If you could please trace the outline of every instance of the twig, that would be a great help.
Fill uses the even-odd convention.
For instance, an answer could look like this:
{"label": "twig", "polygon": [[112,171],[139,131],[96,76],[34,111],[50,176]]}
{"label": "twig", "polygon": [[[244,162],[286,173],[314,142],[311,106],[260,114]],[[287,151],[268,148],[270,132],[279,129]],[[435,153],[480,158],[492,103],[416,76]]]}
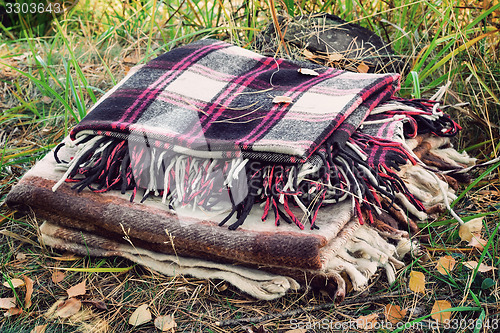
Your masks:
{"label": "twig", "polygon": [[365,303],[374,302],[382,300],[386,298],[394,297],[398,297],[405,296],[398,292],[393,292],[382,295],[370,297],[359,298],[355,298],[346,300],[339,305],[332,303],[323,304],[305,308],[301,308],[282,312],[278,313],[274,313],[267,315],[259,317],[251,317],[236,319],[231,319],[218,322],[214,323],[218,326],[234,326],[242,324],[253,323],[259,323],[268,320],[294,316],[300,314],[305,313],[309,313],[315,311],[324,310],[333,308],[336,306],[344,307],[343,306],[361,303]]}

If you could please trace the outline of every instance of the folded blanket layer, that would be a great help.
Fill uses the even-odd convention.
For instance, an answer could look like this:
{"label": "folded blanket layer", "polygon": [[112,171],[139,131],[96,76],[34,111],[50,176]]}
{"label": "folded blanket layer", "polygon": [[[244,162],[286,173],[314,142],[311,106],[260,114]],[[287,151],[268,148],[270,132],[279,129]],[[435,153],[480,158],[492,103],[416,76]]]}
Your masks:
{"label": "folded blanket layer", "polygon": [[[282,295],[298,283],[323,287],[339,302],[346,294],[345,273],[355,290],[363,289],[379,267],[384,268],[389,282],[395,281],[395,270],[404,266],[402,259],[405,254],[420,249],[409,238],[409,233],[419,231],[414,221],[443,210],[446,199],[453,199],[457,182],[466,180],[460,170],[475,162],[452,149],[448,139],[459,130],[459,126],[439,110],[437,101],[406,100],[392,96],[399,88],[399,74],[357,74],[262,56],[220,41],[204,40],[174,50],[130,72],[128,76],[102,98],[59,146],[27,173],[8,195],[7,204],[20,210],[28,208],[47,223],[41,229],[43,241],[54,247],[92,255],[119,255],[167,274],[184,273],[199,277],[223,278],[257,298],[271,299]],[[264,222],[269,215],[274,215],[274,223]],[[134,199],[138,193],[143,196],[140,203]],[[449,170],[445,176],[438,173],[440,169]],[[261,281],[257,269],[265,272]]]}
{"label": "folded blanket layer", "polygon": [[[277,226],[282,219],[303,229],[307,220],[313,229],[320,206],[350,199],[362,224],[361,208],[369,212],[369,219],[373,221],[373,207],[380,206],[380,194],[392,202],[399,192],[418,210],[423,211],[424,207],[406,188],[397,175],[389,170],[416,159],[401,145],[391,141],[394,131],[384,134],[382,139],[369,134],[355,131],[376,106],[378,111],[370,116],[369,122],[383,131],[382,124],[407,118],[409,136],[429,132],[442,136],[454,135],[459,127],[438,110],[435,103],[415,100],[409,101],[392,97],[399,88],[399,74],[360,74],[266,57],[223,42],[203,40],[171,51],[153,60],[127,77],[95,106],[89,114],[72,130],[71,135],[79,149],[67,166],[68,170],[54,190],[65,180],[77,182],[74,187],[80,191],[88,187],[97,193],[117,189],[122,191],[133,190],[132,201],[138,189],[147,189],[144,198],[152,194],[161,196],[164,203],[175,209],[191,204],[205,210],[220,210],[233,207],[221,224],[225,224],[236,213],[237,219],[228,228],[236,230],[245,220],[255,203],[265,202],[262,220],[272,211]],[[297,206],[302,210],[296,215],[290,206]]]}

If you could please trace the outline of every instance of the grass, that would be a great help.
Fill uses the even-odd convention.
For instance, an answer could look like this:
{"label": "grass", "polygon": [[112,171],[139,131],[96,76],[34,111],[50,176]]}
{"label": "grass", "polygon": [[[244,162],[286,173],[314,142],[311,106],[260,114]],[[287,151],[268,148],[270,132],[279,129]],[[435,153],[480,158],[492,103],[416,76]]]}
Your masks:
{"label": "grass", "polygon": [[[281,1],[178,0],[163,2],[155,0],[126,2],[93,0],[81,0],[76,6],[51,22],[32,30],[0,28],[0,143],[0,204],[21,175],[65,136],[102,94],[118,82],[133,65],[142,63],[177,46],[207,36],[230,41],[251,49],[257,34],[271,20],[272,8],[279,14],[296,14],[326,11],[369,28],[390,42],[393,49],[407,59],[410,74],[402,80],[401,96],[430,97],[438,87],[450,82],[444,105],[468,104],[446,109],[465,127],[454,144],[482,160],[497,156],[500,145],[500,72],[499,51],[500,5],[498,1],[430,0],[403,0],[362,2],[358,0],[332,1],[287,0]],[[312,331],[333,330],[363,315],[383,312],[383,307],[390,302],[412,311],[404,320],[422,327],[424,331],[434,330],[435,322],[428,317],[435,299],[447,299],[454,306],[453,323],[463,324],[455,331],[486,332],[485,328],[476,329],[469,325],[480,320],[492,330],[500,321],[498,314],[500,298],[497,274],[472,271],[461,264],[472,259],[500,268],[499,239],[500,182],[497,165],[475,172],[476,181],[462,190],[454,208],[464,220],[484,215],[484,228],[488,243],[483,251],[463,250],[467,247],[459,242],[457,221],[443,215],[421,231],[429,236],[428,248],[431,260],[426,262],[414,261],[399,273],[398,281],[390,287],[381,274],[372,283],[371,294],[352,295],[342,306],[331,307],[322,294],[296,292],[273,302],[255,301],[224,282],[165,277],[122,259],[72,258],[43,247],[38,242],[38,220],[15,213],[2,204],[0,208],[0,265],[4,280],[25,276],[34,280],[33,305],[21,315],[0,319],[0,331],[5,332],[29,332],[37,325],[46,325],[49,332],[96,331],[129,331],[128,318],[138,305],[148,303],[154,316],[173,313],[178,326],[176,331],[239,332],[253,325],[243,322],[231,327],[217,327],[215,321],[280,314],[286,314],[257,324],[274,333],[302,327]],[[88,303],[83,305],[86,311],[81,317],[70,320],[47,319],[43,316],[56,300],[66,295],[66,289],[85,279],[87,283],[87,299],[104,301],[108,309],[100,310]],[[425,272],[428,290],[424,295],[412,293],[407,289],[410,270]],[[448,253],[459,263],[448,277],[435,271],[435,260]],[[65,269],[66,279],[55,284],[50,278],[56,268]],[[151,323],[132,330],[138,332],[155,331]],[[3,287],[0,297],[12,297],[13,289]],[[16,288],[17,295],[22,301],[25,290]],[[304,308],[302,312],[287,312]]]}

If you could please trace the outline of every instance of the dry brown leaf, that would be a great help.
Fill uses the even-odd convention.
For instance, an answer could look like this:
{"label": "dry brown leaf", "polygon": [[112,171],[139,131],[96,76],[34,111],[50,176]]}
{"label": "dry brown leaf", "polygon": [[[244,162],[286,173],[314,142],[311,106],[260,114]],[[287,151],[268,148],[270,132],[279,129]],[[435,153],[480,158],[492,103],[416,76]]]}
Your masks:
{"label": "dry brown leaf", "polygon": [[443,300],[437,300],[434,304],[431,311],[432,314],[431,317],[440,323],[444,323],[448,322],[451,317],[451,312],[445,312],[437,314],[435,313],[437,312],[451,308],[451,304],[449,301]]}
{"label": "dry brown leaf", "polygon": [[376,326],[378,317],[378,314],[374,313],[364,316],[360,316],[360,317],[356,319],[356,324],[358,329],[371,330]]}
{"label": "dry brown leaf", "polygon": [[65,300],[61,299],[59,300],[58,300],[45,312],[43,316],[48,319],[52,318],[53,317],[55,312],[64,302],[64,301]]}
{"label": "dry brown leaf", "polygon": [[298,72],[305,75],[316,76],[317,76],[320,74],[315,71],[311,69],[304,68],[300,68],[299,67]]}
{"label": "dry brown leaf", "polygon": [[401,309],[400,305],[387,304],[384,309],[384,313],[387,320],[392,323],[396,324],[402,321],[402,319],[406,316],[407,310],[405,309]]}
{"label": "dry brown leaf", "polygon": [[479,217],[471,220],[460,226],[459,231],[459,235],[462,241],[470,242],[472,240],[473,236],[480,237],[481,230],[483,225],[482,220],[483,222],[483,217]]}
{"label": "dry brown leaf", "polygon": [[23,276],[24,282],[26,287],[25,302],[25,307],[26,309],[30,308],[32,304],[31,299],[33,291],[33,280],[30,278],[26,276]]}
{"label": "dry brown leaf", "polygon": [[55,312],[55,316],[63,318],[67,318],[75,314],[80,310],[81,306],[81,301],[75,298],[70,298],[58,306],[58,308]]}
{"label": "dry brown leaf", "polygon": [[444,275],[448,275],[453,269],[456,263],[456,261],[452,256],[448,255],[447,255],[440,258],[439,259],[437,263],[436,268],[438,272]]}
{"label": "dry brown leaf", "polygon": [[425,294],[425,275],[421,272],[415,271],[411,271],[410,274],[409,286],[410,290],[415,291],[413,292]]}
{"label": "dry brown leaf", "polygon": [[[10,281],[12,284],[13,288],[17,288],[24,285],[24,281],[20,279],[16,278],[12,279]],[[9,281],[5,281],[3,284],[5,287],[10,288],[11,288],[11,284],[10,286]]]}
{"label": "dry brown leaf", "polygon": [[137,308],[132,314],[129,319],[129,324],[134,326],[138,326],[148,322],[151,321],[152,317],[150,312],[148,308],[148,304],[143,304]]}
{"label": "dry brown leaf", "polygon": [[51,278],[54,283],[58,283],[62,281],[63,281],[66,276],[66,274],[64,272],[56,270],[56,271],[53,272]]}
{"label": "dry brown leaf", "polygon": [[464,266],[472,270],[477,269],[475,268],[479,266],[478,271],[481,272],[488,272],[498,268],[495,267],[486,265],[482,263],[479,265],[477,261],[468,261],[464,263]]}
{"label": "dry brown leaf", "polygon": [[486,247],[487,241],[479,237],[476,237],[474,234],[471,240],[467,245],[478,249],[482,251],[483,250],[485,245]]}
{"label": "dry brown leaf", "polygon": [[315,54],[310,51],[306,49],[303,52],[304,56],[309,60],[314,60],[312,59],[316,58]]}
{"label": "dry brown leaf", "polygon": [[16,307],[16,299],[14,298],[0,298],[0,309],[8,309]]}
{"label": "dry brown leaf", "polygon": [[333,53],[328,56],[328,60],[331,62],[336,62],[342,60],[344,58],[342,54],[338,53]]}
{"label": "dry brown leaf", "polygon": [[67,290],[68,297],[70,298],[78,296],[83,295],[86,293],[86,284],[85,280],[72,287]]}
{"label": "dry brown leaf", "polygon": [[41,102],[48,105],[49,104],[51,104],[53,100],[51,100],[53,99],[47,96],[43,96],[41,99]]}
{"label": "dry brown leaf", "polygon": [[369,66],[367,65],[363,62],[361,64],[357,66],[357,71],[360,73],[368,73],[369,69]]}
{"label": "dry brown leaf", "polygon": [[10,308],[4,313],[4,317],[9,317],[21,314],[23,311],[22,309],[15,307],[14,308]]}
{"label": "dry brown leaf", "polygon": [[32,329],[30,333],[45,333],[46,329],[46,328],[48,324],[43,324],[45,325],[38,325]]}
{"label": "dry brown leaf", "polygon": [[81,302],[86,303],[93,305],[96,308],[102,310],[107,310],[107,306],[105,302],[101,300],[84,300]]}
{"label": "dry brown leaf", "polygon": [[154,322],[155,327],[162,331],[163,332],[169,331],[173,331],[176,326],[177,328],[177,325],[172,315],[166,315],[164,316],[160,316],[155,319]]}
{"label": "dry brown leaf", "polygon": [[275,96],[272,102],[276,104],[283,103],[291,103],[293,99],[287,96]]}
{"label": "dry brown leaf", "polygon": [[81,257],[77,256],[73,253],[69,252],[67,252],[65,253],[59,257],[49,257],[52,259],[60,261],[74,261],[82,259]]}

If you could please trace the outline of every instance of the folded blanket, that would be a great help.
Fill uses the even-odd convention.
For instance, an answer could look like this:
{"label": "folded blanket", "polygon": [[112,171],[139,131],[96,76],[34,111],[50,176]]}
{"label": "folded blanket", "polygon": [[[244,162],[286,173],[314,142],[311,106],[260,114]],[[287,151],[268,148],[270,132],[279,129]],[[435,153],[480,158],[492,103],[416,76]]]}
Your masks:
{"label": "folded blanket", "polygon": [[[405,254],[419,249],[408,233],[418,231],[414,218],[422,219],[443,209],[443,202],[454,195],[451,188],[464,178],[460,170],[474,162],[450,148],[449,137],[458,132],[459,126],[439,110],[437,102],[393,97],[399,86],[399,74],[357,74],[280,59],[268,58],[226,43],[212,40],[203,40],[173,50],[141,67],[134,69],[99,101],[63,142],[26,174],[7,196],[7,203],[16,209],[33,211],[37,217],[47,222],[41,230],[42,241],[54,247],[92,255],[119,255],[169,274],[179,272],[191,275],[222,278],[258,298],[273,299],[298,283],[325,288],[338,301],[342,300],[347,290],[344,278],[349,279],[355,290],[362,290],[379,267],[385,268],[389,282],[395,281],[395,269],[405,266],[401,260]],[[263,274],[267,292],[263,292],[255,269],[268,272]],[[275,224],[265,222],[271,210]],[[141,202],[133,201],[139,192],[142,196]],[[449,170],[445,176],[438,173],[439,169]],[[192,269],[192,262],[199,263],[199,269]],[[236,274],[233,265],[243,266]],[[272,281],[281,281],[276,289]]]}
{"label": "folded blanket", "polygon": [[[363,133],[352,135],[375,107],[391,110],[371,116],[383,122],[398,116],[411,119],[414,134],[430,132],[439,135],[454,135],[459,127],[430,102],[394,98],[393,93],[399,89],[399,74],[356,74],[310,64],[265,57],[221,41],[203,40],[173,50],[153,60],[125,79],[106,96],[70,133],[80,150],[66,166],[68,170],[54,190],[64,181],[77,182],[73,187],[81,191],[87,187],[97,192],[133,190],[132,201],[138,189],[146,189],[143,199],[152,194],[160,195],[170,208],[192,205],[208,210],[233,208],[221,224],[226,223],[236,212],[237,218],[228,228],[235,229],[243,223],[255,203],[265,202],[263,221],[271,209],[274,213],[276,226],[281,219],[303,229],[306,219],[314,229],[319,207],[350,198],[362,223],[361,209],[367,210],[372,221],[372,207],[380,205],[379,193],[393,202],[396,192],[402,193],[419,211],[425,208],[407,190],[397,175],[389,170],[414,159],[401,145]],[[301,208],[302,214],[298,216],[290,209],[293,204]]]}

